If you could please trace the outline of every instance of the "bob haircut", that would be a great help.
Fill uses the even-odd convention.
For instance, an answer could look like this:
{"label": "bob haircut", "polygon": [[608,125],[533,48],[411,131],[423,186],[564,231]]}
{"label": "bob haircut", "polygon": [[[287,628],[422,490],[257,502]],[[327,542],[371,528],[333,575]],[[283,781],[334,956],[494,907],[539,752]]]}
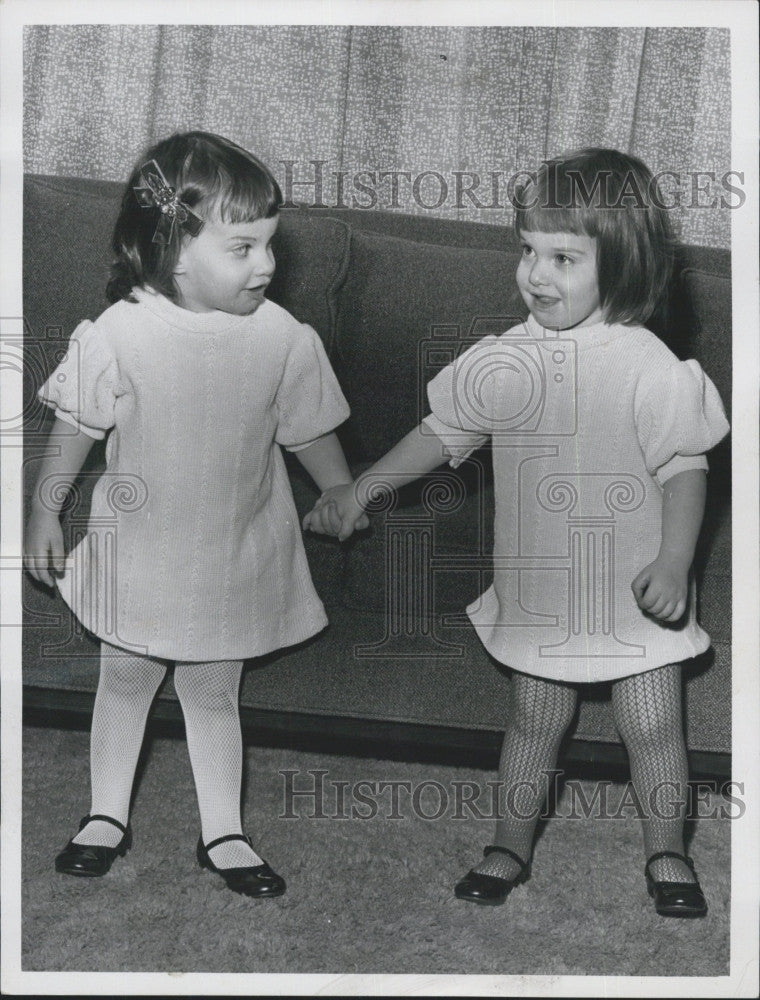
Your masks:
{"label": "bob haircut", "polygon": [[113,236],[112,245],[115,257],[106,291],[107,300],[113,303],[123,299],[133,302],[132,288],[148,285],[176,302],[177,292],[173,276],[184,240],[191,238],[176,221],[169,242],[165,244],[152,241],[162,215],[159,206],[142,207],[133,189],[140,184],[142,166],[151,160],[155,160],[168,183],[181,201],[203,220],[214,219],[226,223],[250,222],[275,216],[283,200],[279,186],[268,168],[252,154],[223,137],[205,132],[196,131],[174,134],[150,148],[143,154],[127,182]]}
{"label": "bob haircut", "polygon": [[651,172],[639,158],[610,149],[588,147],[545,162],[528,182],[515,191],[515,232],[568,232],[597,239],[597,272],[601,306],[607,323],[644,324],[664,307],[673,269],[675,245],[668,217]]}

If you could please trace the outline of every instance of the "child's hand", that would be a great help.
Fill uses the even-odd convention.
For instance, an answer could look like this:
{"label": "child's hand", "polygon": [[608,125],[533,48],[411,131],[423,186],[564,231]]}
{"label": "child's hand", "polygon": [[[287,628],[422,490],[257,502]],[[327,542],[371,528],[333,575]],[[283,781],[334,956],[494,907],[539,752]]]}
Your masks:
{"label": "child's hand", "polygon": [[24,566],[34,579],[51,587],[55,585],[55,577],[63,574],[65,556],[62,531],[58,515],[54,511],[34,509],[30,517],[24,540]]}
{"label": "child's hand", "polygon": [[639,606],[642,610],[664,621],[677,622],[685,612],[688,594],[688,567],[684,568],[672,561],[658,558],[642,570],[630,585]]}
{"label": "child's hand", "polygon": [[311,511],[305,515],[302,524],[304,530],[309,529],[317,533],[338,536],[343,524],[334,501],[330,501],[320,497]]}
{"label": "child's hand", "polygon": [[306,515],[303,521],[303,528],[320,533],[336,536],[343,542],[356,530],[368,527],[369,519],[361,506],[356,500],[354,484],[346,484],[329,488],[321,496],[310,513]]}

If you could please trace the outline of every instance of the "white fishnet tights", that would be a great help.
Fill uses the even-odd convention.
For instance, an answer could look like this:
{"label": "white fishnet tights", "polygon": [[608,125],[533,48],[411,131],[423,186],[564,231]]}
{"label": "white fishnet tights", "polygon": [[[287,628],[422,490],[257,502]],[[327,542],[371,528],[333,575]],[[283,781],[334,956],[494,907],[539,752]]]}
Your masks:
{"label": "white fishnet tights", "polygon": [[[242,832],[241,819],[242,747],[238,703],[242,664],[239,660],[207,663],[176,663],[174,682],[185,720],[188,746],[198,799],[204,844],[224,835]],[[135,655],[102,642],[99,682],[91,731],[91,770],[92,796],[90,814],[105,814],[126,825],[134,776],[150,707],[167,670],[164,661]],[[219,868],[258,865],[262,859],[243,841],[232,841],[211,850],[210,859]],[[77,843],[116,846],[123,835],[117,828],[100,820],[88,823],[73,840]]]}
{"label": "white fishnet tights", "polygon": [[[211,663],[176,663],[174,685],[184,714],[188,746],[198,799],[204,845],[223,835],[241,833],[242,741],[238,703],[242,661],[224,661]],[[213,848],[209,853],[210,860],[219,868],[244,867],[262,864],[262,860],[244,841],[231,841]]]}
{"label": "white fishnet tights", "polygon": [[[126,825],[128,820],[130,799],[135,771],[144,735],[146,720],[153,700],[166,672],[166,664],[161,661],[127,652],[102,642],[100,657],[100,673],[93,714],[90,745],[91,771],[91,813],[108,815]],[[112,825],[99,820],[87,824],[74,839],[75,843],[116,847],[123,834]]]}

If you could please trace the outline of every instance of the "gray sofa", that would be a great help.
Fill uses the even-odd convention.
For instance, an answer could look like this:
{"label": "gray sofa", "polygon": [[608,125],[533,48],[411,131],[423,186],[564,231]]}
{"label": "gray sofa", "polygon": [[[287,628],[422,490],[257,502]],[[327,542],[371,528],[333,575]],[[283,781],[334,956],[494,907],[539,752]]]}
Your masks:
{"label": "gray sofa", "polygon": [[[487,582],[493,505],[488,451],[483,451],[455,472],[447,468],[404,490],[396,507],[376,513],[371,528],[342,547],[335,539],[305,536],[314,581],[327,609],[331,625],[316,639],[248,664],[241,693],[245,726],[252,737],[301,744],[310,737],[330,747],[393,755],[495,753],[509,705],[509,672],[487,656],[461,612]],[[275,249],[279,267],[269,295],[321,335],[353,411],[341,434],[353,469],[361,471],[416,423],[425,411],[424,382],[455,353],[464,338],[504,329],[526,313],[513,282],[518,250],[510,228],[375,211],[300,208],[284,211]],[[76,323],[103,311],[111,230],[120,198],[120,184],[28,175],[25,186],[24,234],[26,490],[30,491],[51,417],[36,401],[36,390],[52,369]],[[726,440],[712,453],[708,510],[697,559],[701,621],[712,637],[712,650],[685,666],[687,740],[695,773],[728,774],[731,735],[730,628],[730,445]],[[97,680],[97,645],[70,618],[61,600],[27,578],[24,583],[24,686],[27,711],[56,721],[89,710]],[[731,409],[731,255],[721,250],[690,246],[684,248],[667,315],[656,330],[680,357],[697,357]],[[565,758],[622,760],[605,687],[592,685],[585,692]],[[85,528],[90,487],[104,455],[96,446],[63,519],[69,545]],[[298,511],[309,510],[317,491],[296,463],[290,465]],[[157,717],[180,718],[170,680],[158,698]]]}

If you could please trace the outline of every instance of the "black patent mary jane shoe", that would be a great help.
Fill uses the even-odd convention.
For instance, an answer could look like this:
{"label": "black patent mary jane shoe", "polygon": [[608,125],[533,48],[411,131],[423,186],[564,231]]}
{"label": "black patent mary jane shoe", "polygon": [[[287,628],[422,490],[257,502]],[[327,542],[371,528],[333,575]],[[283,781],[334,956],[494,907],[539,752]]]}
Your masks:
{"label": "black patent mary jane shoe", "polygon": [[220,875],[231,890],[237,893],[254,898],[273,898],[283,895],[286,889],[286,884],[283,878],[273,871],[266,862],[256,866],[238,867],[223,869],[217,868],[209,857],[209,851],[221,843],[238,840],[247,843],[254,850],[250,838],[242,834],[231,834],[216,839],[204,846],[201,836],[197,846],[197,859],[200,866]]}
{"label": "black patent mary jane shoe", "polygon": [[530,875],[530,863],[525,861],[512,851],[506,848],[495,845],[489,845],[484,850],[484,857],[496,851],[505,854],[519,864],[520,870],[514,878],[506,879],[496,876],[480,873],[470,870],[464,878],[455,885],[455,896],[460,899],[484,905],[496,906],[504,903],[511,891],[518,885],[526,881]]}
{"label": "black patent mary jane shoe", "polygon": [[107,873],[116,857],[124,856],[132,845],[132,835],[131,828],[106,815],[96,814],[86,816],[80,821],[79,832],[91,821],[99,821],[108,823],[119,829],[123,835],[119,843],[114,847],[95,845],[78,844],[72,839],[55,859],[55,868],[56,872],[82,877],[100,877]]}
{"label": "black patent mary jane shoe", "polygon": [[[692,859],[676,852],[663,851],[653,854],[648,860],[644,870],[649,894],[654,900],[656,912],[662,916],[686,918],[694,918],[703,917],[707,912],[706,901],[696,876]],[[650,872],[650,865],[662,858],[673,858],[686,864],[695,875],[695,882],[655,881]]]}

